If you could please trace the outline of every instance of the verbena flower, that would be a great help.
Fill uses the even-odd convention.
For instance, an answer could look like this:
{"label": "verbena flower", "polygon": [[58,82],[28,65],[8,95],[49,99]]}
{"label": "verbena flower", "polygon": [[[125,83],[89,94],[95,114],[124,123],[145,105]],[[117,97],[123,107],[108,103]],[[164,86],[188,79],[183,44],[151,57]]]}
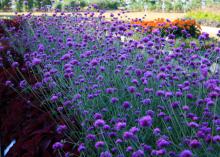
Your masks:
{"label": "verbena flower", "polygon": [[179,156],[182,157],[192,157],[193,155],[193,153],[189,150],[183,150],[180,154]]}
{"label": "verbena flower", "polygon": [[152,116],[146,115],[148,116],[145,116],[139,119],[139,125],[142,127],[151,127],[153,121],[151,117]]}
{"label": "verbena flower", "polygon": [[94,124],[95,127],[103,127],[105,125],[105,121],[101,119],[99,119],[95,121]]}
{"label": "verbena flower", "polygon": [[95,143],[95,145],[96,149],[103,148],[105,146],[105,142],[101,141],[99,141]]}
{"label": "verbena flower", "polygon": [[55,142],[57,143],[54,143],[52,147],[54,150],[58,150],[63,148],[64,145],[60,142]]}

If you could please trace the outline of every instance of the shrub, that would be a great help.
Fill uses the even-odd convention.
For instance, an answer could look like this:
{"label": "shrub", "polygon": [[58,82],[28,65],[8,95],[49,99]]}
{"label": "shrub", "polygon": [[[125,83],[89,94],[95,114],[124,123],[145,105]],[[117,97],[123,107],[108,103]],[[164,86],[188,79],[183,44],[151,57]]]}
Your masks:
{"label": "shrub", "polygon": [[90,3],[96,4],[99,9],[108,9],[112,10],[119,9],[117,8],[121,5],[120,4],[118,1],[112,0],[114,1],[110,0],[95,0]]}
{"label": "shrub", "polygon": [[[133,11],[143,11],[144,9],[144,3],[138,2],[134,2],[130,4],[126,7],[130,10]],[[152,8],[152,10],[153,10],[153,9]]]}
{"label": "shrub", "polygon": [[63,4],[59,3],[55,6],[55,9],[60,10],[62,10],[62,5]]}
{"label": "shrub", "polygon": [[177,19],[171,22],[171,21],[160,18],[162,19],[158,19],[151,21],[145,21],[135,20],[130,23],[141,26],[148,30],[149,34],[150,33],[157,29],[161,30],[162,36],[165,36],[171,33],[171,32],[177,36],[178,37],[183,36],[187,37],[186,36],[190,34],[191,36],[196,37],[201,33],[201,28],[199,24],[197,24],[195,20],[185,19]]}

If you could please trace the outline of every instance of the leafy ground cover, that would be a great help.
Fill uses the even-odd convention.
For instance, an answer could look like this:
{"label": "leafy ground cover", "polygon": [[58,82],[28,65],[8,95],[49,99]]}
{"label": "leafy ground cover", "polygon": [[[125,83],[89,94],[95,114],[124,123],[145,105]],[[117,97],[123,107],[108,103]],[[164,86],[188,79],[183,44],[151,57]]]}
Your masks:
{"label": "leafy ground cover", "polygon": [[216,27],[220,27],[220,17],[219,12],[214,12],[198,11],[192,11],[188,13],[187,12],[186,17],[195,19],[200,23],[203,25],[211,26]]}
{"label": "leafy ground cover", "polygon": [[[220,59],[220,43],[211,39],[207,33],[200,33],[196,39],[189,36],[186,40],[178,37],[171,32],[167,36],[163,36],[159,28],[149,33],[139,26],[128,22],[119,20],[115,15],[111,14],[111,20],[105,20],[104,11],[100,11],[98,16],[94,16],[94,12],[88,11],[83,13],[73,12],[71,16],[64,13],[58,14],[38,16],[26,15],[21,17],[23,22],[19,30],[15,32],[13,27],[5,28],[10,36],[4,39],[10,41],[11,45],[24,59],[24,67],[29,70],[36,80],[32,85],[25,78],[19,82],[19,90],[25,93],[33,93],[40,102],[40,106],[50,112],[51,116],[58,121],[56,128],[57,133],[63,135],[63,139],[55,142],[52,147],[59,156],[75,156],[74,148],[77,148],[81,156],[121,157],[168,156],[188,157],[205,156],[218,157],[220,148],[220,99],[220,69],[219,65]],[[8,52],[7,58],[13,68],[23,75],[20,63]],[[66,144],[71,146],[71,150],[64,149]],[[6,85],[10,85],[13,81],[7,80]]]}

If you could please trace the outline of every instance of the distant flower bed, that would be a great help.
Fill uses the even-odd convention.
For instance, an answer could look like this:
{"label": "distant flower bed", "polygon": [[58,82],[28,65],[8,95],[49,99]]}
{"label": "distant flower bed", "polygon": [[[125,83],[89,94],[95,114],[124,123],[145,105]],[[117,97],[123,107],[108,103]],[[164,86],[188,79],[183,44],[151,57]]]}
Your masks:
{"label": "distant flower bed", "polygon": [[197,20],[198,22],[199,23],[203,25],[216,27],[220,27],[220,14],[211,12],[197,11],[191,11],[193,12],[188,12],[186,16],[187,18],[191,18]]}
{"label": "distant flower bed", "polygon": [[150,21],[134,20],[130,23],[140,26],[148,30],[146,31],[150,33],[153,31],[158,29],[161,30],[162,35],[165,36],[171,33],[177,36],[190,37],[197,37],[201,32],[201,28],[199,24],[194,20],[184,19],[177,19],[173,21],[162,19],[164,18],[160,18],[155,20]]}

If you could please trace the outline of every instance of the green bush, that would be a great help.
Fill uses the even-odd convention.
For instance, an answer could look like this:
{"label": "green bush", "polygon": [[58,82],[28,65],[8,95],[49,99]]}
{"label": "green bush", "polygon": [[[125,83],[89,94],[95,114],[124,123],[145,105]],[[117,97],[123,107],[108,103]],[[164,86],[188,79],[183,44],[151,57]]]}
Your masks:
{"label": "green bush", "polygon": [[88,5],[87,2],[82,0],[81,2],[80,0],[80,7],[82,7],[82,8],[87,6]]}
{"label": "green bush", "polygon": [[17,2],[16,0],[16,10],[19,11],[23,11],[23,1],[22,0],[18,0]]}
{"label": "green bush", "polygon": [[168,11],[171,11],[173,8],[172,3],[170,1],[166,1],[165,3],[166,9],[164,10]]}
{"label": "green bush", "polygon": [[62,10],[62,5],[63,4],[59,3],[55,6],[55,9]]}
{"label": "green bush", "polygon": [[183,11],[183,4],[179,1],[178,1],[174,3],[173,10],[176,11]]}
{"label": "green bush", "polygon": [[[128,9],[132,11],[143,11],[144,10],[144,6],[143,3],[134,2],[128,6]],[[153,10],[153,9],[152,8],[152,10]]]}
{"label": "green bush", "polygon": [[74,8],[79,7],[79,3],[76,3],[76,1],[71,1],[73,2],[69,2],[71,3],[67,6],[71,6],[69,7]]}
{"label": "green bush", "polygon": [[155,10],[156,10],[156,5],[151,3],[149,3],[148,6],[148,10],[152,11]]}
{"label": "green bush", "polygon": [[108,9],[113,10],[118,9],[118,8],[120,5],[121,4],[117,1],[113,0],[94,0],[90,3],[96,4],[97,5],[99,9]]}

